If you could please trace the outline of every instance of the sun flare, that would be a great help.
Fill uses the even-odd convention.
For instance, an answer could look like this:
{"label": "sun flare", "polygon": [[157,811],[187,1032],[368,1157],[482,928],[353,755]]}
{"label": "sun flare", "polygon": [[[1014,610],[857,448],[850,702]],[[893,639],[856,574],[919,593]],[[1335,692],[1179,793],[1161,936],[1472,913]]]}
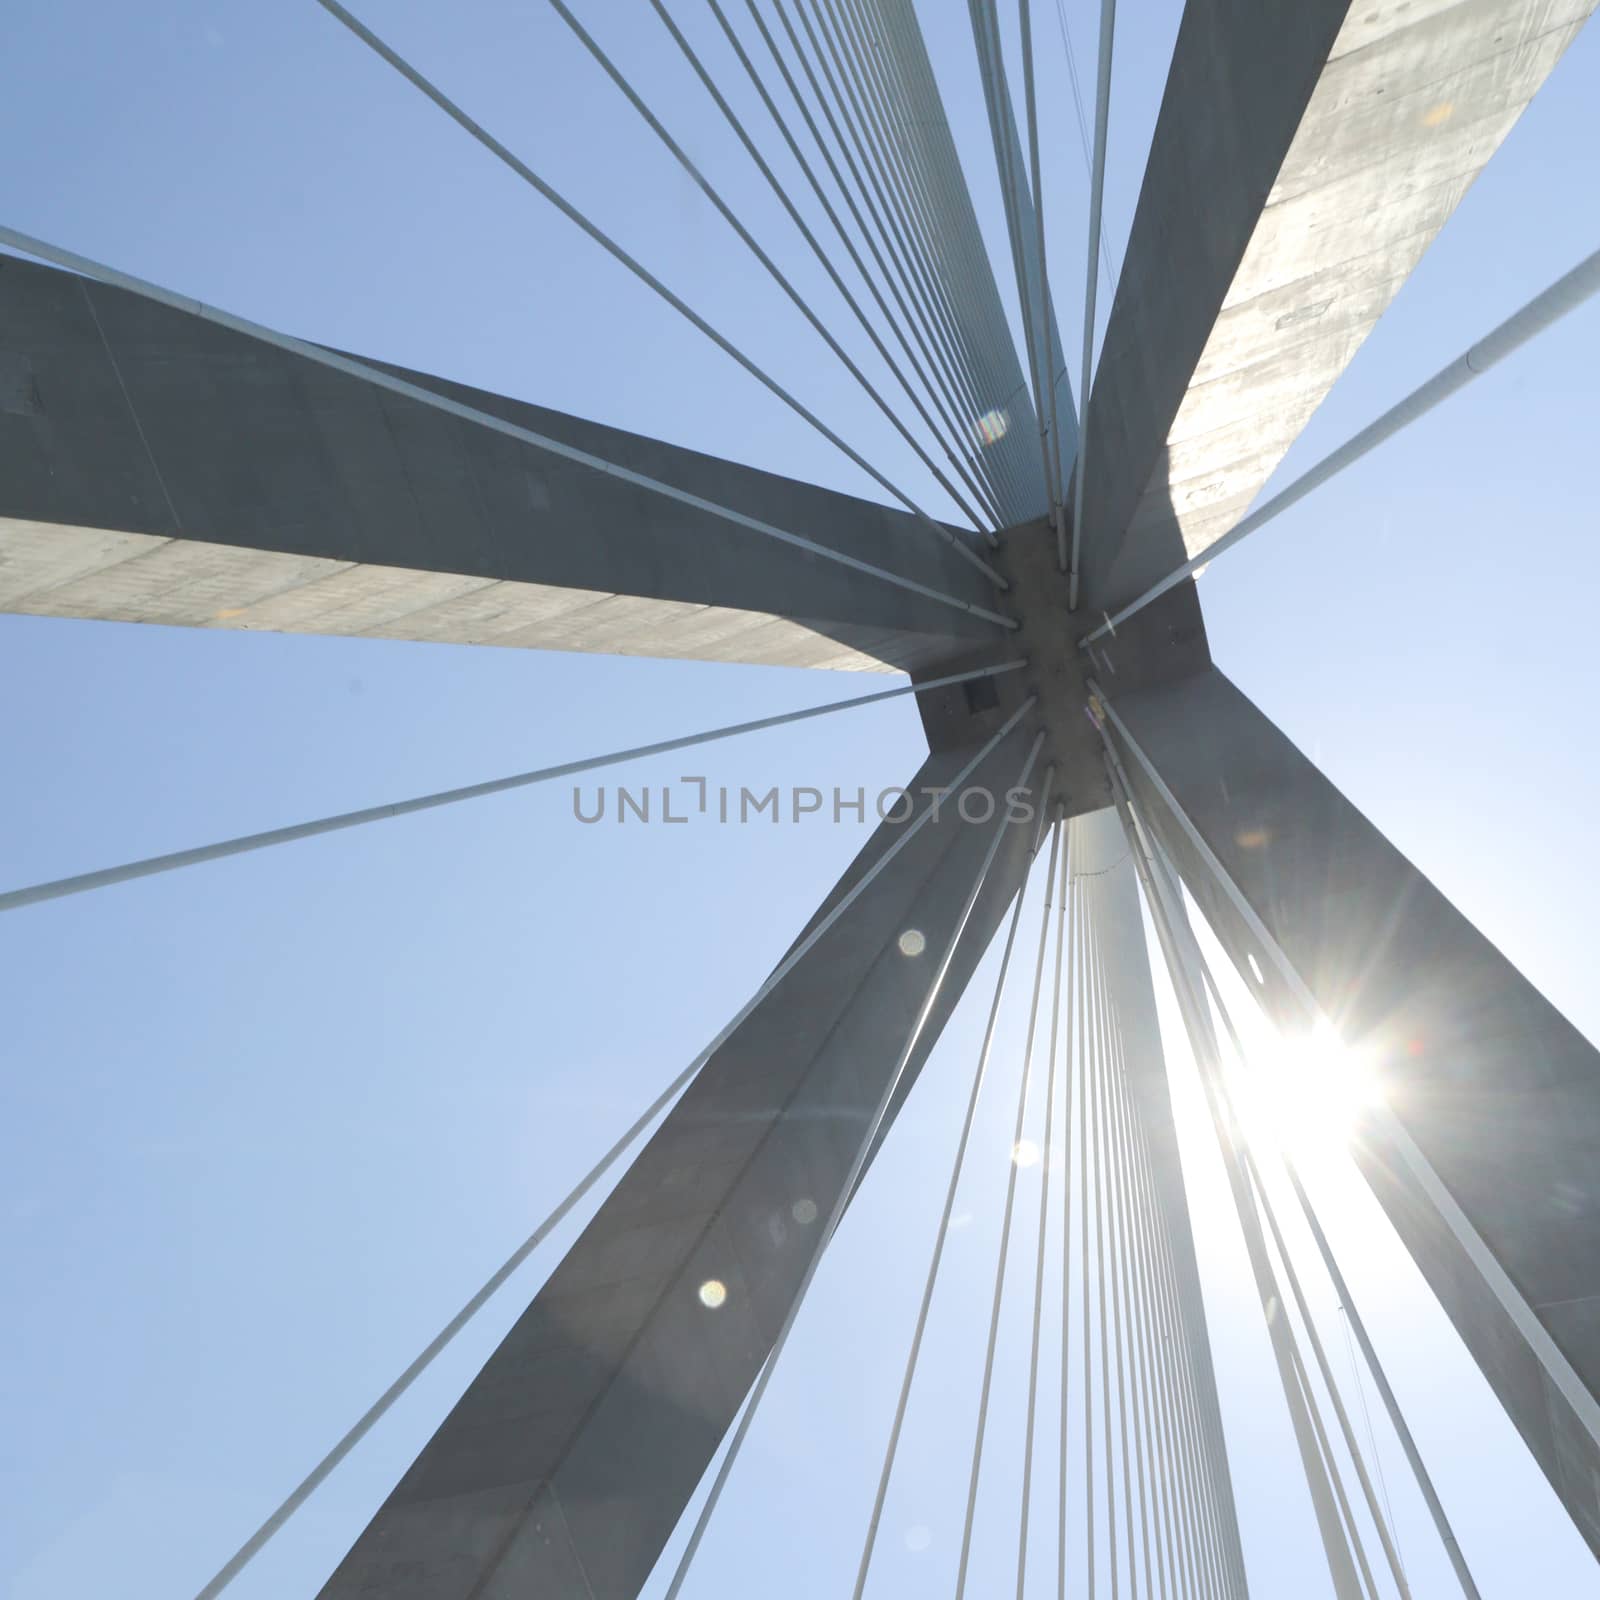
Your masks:
{"label": "sun flare", "polygon": [[1342,1145],[1365,1112],[1384,1102],[1383,1087],[1370,1051],[1344,1043],[1331,1026],[1323,1021],[1304,1033],[1278,1036],[1256,1053],[1245,1096],[1251,1122],[1260,1119],[1283,1141],[1301,1145],[1309,1142]]}

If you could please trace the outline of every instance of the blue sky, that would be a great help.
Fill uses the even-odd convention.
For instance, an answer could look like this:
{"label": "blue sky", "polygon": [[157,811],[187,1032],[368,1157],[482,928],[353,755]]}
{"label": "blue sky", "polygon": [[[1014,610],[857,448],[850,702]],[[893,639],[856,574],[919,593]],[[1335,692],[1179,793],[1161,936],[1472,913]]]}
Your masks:
{"label": "blue sky", "polygon": [[[0,926],[8,1028],[0,1135],[4,1501],[0,1573],[15,1600],[187,1595],[756,985],[862,839],[852,825],[584,829],[555,789],[501,798],[13,915]],[[859,493],[863,478],[306,1],[270,7],[187,0],[140,8],[62,0],[8,18],[8,73],[0,211],[10,224],[284,329]],[[1594,893],[1593,437],[1600,309],[1592,306],[1205,574],[1200,585],[1217,661],[1592,1039],[1600,1035],[1590,919]],[[0,617],[0,882],[8,885],[831,698],[871,685],[796,672],[343,640],[250,636]],[[686,1594],[739,1593],[751,1562],[776,1557],[763,1594],[833,1594],[853,1565],[987,997],[985,967],[821,1274]],[[542,5],[369,0],[362,14],[909,489],[939,504],[913,460]],[[1594,248],[1600,33],[1582,35],[1295,449],[1284,482]],[[1335,1169],[1326,1176],[1360,1293],[1488,1594],[1600,1594],[1593,1563],[1364,1198]],[[950,1258],[872,1593],[920,1596],[949,1574],[1010,1108],[997,1091],[979,1128],[989,1160]],[[1323,1593],[1261,1330],[1202,1143],[1188,1145],[1229,1435],[1257,1594]],[[312,1592],[558,1254],[558,1238],[292,1525],[235,1591],[244,1600]],[[628,777],[878,787],[907,777],[923,750],[915,713],[900,702],[638,768]],[[589,4],[581,12],[820,307],[832,294],[649,17]],[[1039,5],[1047,223],[1064,344],[1076,349],[1086,185],[1053,16]],[[1180,7],[1158,0],[1120,34],[1106,202],[1114,259],[1125,239]],[[920,8],[986,232],[1004,238],[963,6]],[[979,1528],[979,1568],[1007,1584],[1020,1375],[1004,1371]],[[1423,1594],[1449,1582],[1394,1449],[1382,1446],[1405,1553]],[[1082,65],[1092,53],[1093,7],[1068,3]],[[1014,995],[1001,1044],[1017,1054],[1023,1009]],[[678,5],[696,41],[711,38],[700,7]]]}

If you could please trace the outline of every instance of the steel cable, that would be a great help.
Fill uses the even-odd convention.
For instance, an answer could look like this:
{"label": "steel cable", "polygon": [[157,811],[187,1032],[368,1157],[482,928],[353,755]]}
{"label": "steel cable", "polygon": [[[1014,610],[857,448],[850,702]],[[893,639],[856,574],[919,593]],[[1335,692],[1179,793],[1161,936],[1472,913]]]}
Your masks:
{"label": "steel cable", "polygon": [[[1054,1136],[1060,1009],[1064,951],[1070,842],[1065,836],[1065,824],[1058,824],[1057,835],[1063,837],[1057,887],[1057,916],[1055,960],[1047,1050],[1047,1070],[1044,1094],[1045,1116],[1040,1165],[1040,1191],[1024,1443],[1017,1560],[1017,1600],[1023,1600],[1026,1579],[1039,1364],[1047,1252],[1051,1170],[1056,1151]],[[1062,1161],[1064,1183],[1066,1163]]]}
{"label": "steel cable", "polygon": [[[935,808],[926,806],[784,957],[739,1011],[651,1104],[410,1365],[338,1441],[197,1595],[195,1600],[215,1600],[293,1514],[383,1416],[543,1240],[564,1220],[625,1150],[688,1084],[705,1064],[843,916],[932,819]],[[951,780],[951,789],[958,790],[1036,704],[1032,696],[1004,722]],[[1040,742],[1037,738],[1017,785],[1024,787]]]}
{"label": "steel cable", "polygon": [[1006,1193],[999,1235],[995,1275],[964,1517],[961,1547],[955,1589],[957,1600],[965,1594],[999,1329],[1019,1167],[1032,1085],[1033,1051],[1058,856],[1063,844],[1061,826],[1052,829],[1049,863],[1026,1038],[1022,1057],[1014,1135],[1008,1155]]}
{"label": "steel cable", "polygon": [[[315,0],[320,6],[422,93],[488,151],[545,198],[594,241],[839,450],[847,458],[944,541],[951,533],[800,401],[589,218],[342,5],[336,0]],[[1001,589],[1006,583],[985,566]]]}
{"label": "steel cable", "polygon": [[[907,426],[741,220],[563,0],[549,0],[554,10],[767,272],[971,522],[981,531],[983,521],[945,476]],[[888,353],[778,181],[751,142],[690,45],[659,0],[651,0],[657,14],[750,153],[853,311],[857,314],[896,378],[905,383]],[[946,538],[969,556],[969,548],[947,532]]]}
{"label": "steel cable", "polygon": [[280,844],[513,790],[610,766],[814,718],[956,683],[995,676],[1025,666],[1024,660],[755,720],[421,796],[282,827],[0,893],[0,912]]}
{"label": "steel cable", "polygon": [[[948,1237],[956,1197],[965,1165],[975,1116],[986,1077],[1000,1009],[1033,862],[1041,839],[1036,841],[1011,916],[973,1082],[954,1158],[927,1274],[855,1582],[853,1598],[859,1600],[863,1594],[881,1520],[938,1275]],[[1048,806],[1054,768],[1048,768],[1041,814]]]}
{"label": "steel cable", "polygon": [[1018,431],[1010,426],[1009,408],[1025,393],[1026,381],[1017,367],[1011,333],[941,101],[909,0],[862,0],[872,5],[881,33],[891,47],[884,54],[886,80],[895,87],[907,148],[927,190],[937,238],[950,241],[952,269],[962,301],[974,318],[973,335],[982,372],[991,396],[989,422],[999,437],[984,436],[986,446],[1008,488],[1014,521],[1037,515],[1039,508],[1024,467],[1029,455]]}
{"label": "steel cable", "polygon": [[[899,323],[891,316],[876,280],[867,272],[851,236],[827,196],[822,183],[803,154],[759,72],[718,0],[707,0],[713,14],[816,193],[846,249],[911,360],[911,341],[920,351],[919,375],[935,398],[958,446],[963,433],[953,416],[971,408],[963,402],[948,370],[941,371],[941,356],[930,347],[927,330],[908,304],[897,280],[838,165],[787,62],[753,0],[747,0],[749,12],[871,258],[899,313]],[[968,458],[972,466],[983,474],[990,503],[1000,508],[992,466],[980,456]]]}

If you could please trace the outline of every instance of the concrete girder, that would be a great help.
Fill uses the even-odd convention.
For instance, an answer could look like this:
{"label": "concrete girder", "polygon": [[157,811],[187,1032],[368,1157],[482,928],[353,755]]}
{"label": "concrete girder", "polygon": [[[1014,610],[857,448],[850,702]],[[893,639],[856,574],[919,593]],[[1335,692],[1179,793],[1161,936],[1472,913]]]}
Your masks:
{"label": "concrete girder", "polygon": [[1596,0],[1457,0],[1349,6],[1348,0],[1313,0],[1287,7],[1270,0],[1191,0],[1185,12],[1091,401],[1100,448],[1091,451],[1085,488],[1084,590],[1090,607],[1115,611],[1188,557],[1199,555],[1239,519],[1589,15]]}
{"label": "concrete girder", "polygon": [[[1354,1145],[1357,1162],[1406,1246],[1587,1542],[1600,1555],[1600,1093],[1600,1055],[1224,676],[1213,669],[1178,683],[1111,698],[1113,734],[1137,801],[1250,989],[1282,1027],[1299,1033],[1308,1026],[1306,990],[1346,1043],[1370,1052],[1385,1087],[1389,1111],[1364,1118]],[[1284,954],[1303,991],[1275,963],[1262,931]]]}
{"label": "concrete girder", "polygon": [[[964,648],[1005,647],[1004,628],[277,348],[135,294],[18,259],[0,257],[0,610],[194,626],[398,638],[867,670],[916,669]],[[980,574],[910,514],[431,377],[402,373],[414,383],[692,492],[971,604],[992,608],[995,592]]]}

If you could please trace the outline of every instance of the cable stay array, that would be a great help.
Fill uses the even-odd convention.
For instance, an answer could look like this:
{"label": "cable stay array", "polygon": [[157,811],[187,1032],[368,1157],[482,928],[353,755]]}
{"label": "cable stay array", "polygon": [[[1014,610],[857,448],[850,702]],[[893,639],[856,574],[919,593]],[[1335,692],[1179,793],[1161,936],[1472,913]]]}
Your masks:
{"label": "cable stay array", "polygon": [[[676,293],[529,166],[337,0],[318,0],[324,9],[512,171],[571,220],[596,243],[722,350],[938,536],[978,565],[1003,589],[1006,582],[950,530],[933,519],[920,504],[883,474],[842,437]],[[819,332],[821,326],[796,295],[792,295]],[[690,163],[688,166],[705,192],[713,193]],[[754,241],[741,229],[741,236],[754,249]],[[730,220],[731,216],[718,198],[717,205]],[[759,257],[776,272],[763,253]],[[651,121],[664,138],[666,131]]]}
{"label": "cable stay array", "polygon": [[1082,399],[1079,457],[1073,481],[1073,508],[1071,550],[1058,549],[1058,560],[1069,576],[1068,608],[1076,611],[1079,598],[1081,545],[1084,516],[1085,474],[1092,393],[1092,373],[1098,281],[1098,257],[1101,247],[1104,180],[1108,132],[1110,88],[1115,26],[1115,0],[1102,0],[1100,24],[1088,234],[1085,263],[1080,392]]}
{"label": "cable stay array", "polygon": [[[742,242],[832,352],[976,527],[981,524],[978,515],[966,504],[911,431],[849,355],[823,321],[682,148],[563,0],[550,0],[553,7],[571,31],[688,174]],[[938,524],[932,524],[937,532],[988,575],[1000,581],[992,568],[972,551],[969,545]],[[673,30],[680,49],[689,50],[680,32]],[[920,509],[907,500],[909,508],[932,523]],[[704,72],[690,52],[690,58],[704,78]]]}
{"label": "cable stay array", "polygon": [[[1192,932],[1176,870],[1138,813],[1116,747],[1107,739],[1108,768],[1118,810],[1196,1062],[1256,1280],[1337,1595],[1341,1596],[1412,1595],[1391,1514],[1380,1502],[1372,1474],[1383,1475],[1374,1440],[1363,1450],[1354,1430],[1277,1216],[1240,1099],[1265,1072],[1249,1061],[1201,947]],[[1477,1600],[1479,1590],[1347,1286],[1286,1143],[1274,1140],[1271,1153],[1292,1189],[1347,1327],[1356,1333],[1365,1363],[1388,1408],[1389,1419],[1464,1597]],[[1336,1420],[1344,1452],[1336,1453],[1300,1346],[1309,1345],[1327,1403]],[[1380,1589],[1365,1547],[1364,1529],[1375,1532],[1393,1589]],[[1340,1461],[1348,1461],[1358,1481],[1366,1517],[1357,1519],[1344,1480]],[[1215,1026],[1219,1020],[1232,1050],[1232,1073],[1224,1065]]]}
{"label": "cable stay array", "polygon": [[1063,532],[1059,481],[1062,465],[1056,447],[1059,435],[1051,428],[1053,394],[1048,375],[1058,367],[1058,339],[1044,271],[1041,218],[1034,201],[1016,128],[999,35],[998,20],[993,8],[969,0],[969,11],[999,183],[1022,326],[1027,372],[1041,455],[1041,497],[1034,514],[1048,515],[1060,538]]}
{"label": "cable stay array", "polygon": [[[1003,480],[1003,464],[981,449],[982,439],[974,430],[976,387],[969,371],[959,371],[948,350],[915,303],[917,296],[881,226],[869,192],[863,188],[849,148],[842,143],[830,103],[823,101],[820,108],[842,153],[836,157],[784,53],[758,7],[749,5],[751,19],[817,154],[854,228],[847,225],[752,57],[719,0],[707,0],[717,22],[827,218],[833,232],[897,340],[939,416],[946,449],[963,464],[963,480],[980,493],[996,529],[1009,521],[1009,492]],[[799,58],[813,95],[821,91],[805,57]],[[795,52],[800,45],[782,10],[779,18]],[[845,160],[853,182],[847,183],[838,162]],[[869,271],[860,251],[866,249],[874,269]]]}
{"label": "cable stay array", "polygon": [[[1309,987],[1095,680],[1087,680],[1092,761],[1103,756],[1111,805],[1081,815],[1053,763],[1058,707],[1029,678],[966,697],[982,731],[930,755],[950,791],[1002,768],[1007,791],[1042,798],[1020,819],[1001,807],[966,854],[928,834],[938,805],[879,837],[737,1014],[668,1081],[575,1184],[196,1593],[217,1600],[478,1314],[704,1085],[702,1072],[846,920],[935,838],[952,914],[917,949],[880,1077],[864,1078],[840,1181],[715,1437],[686,1537],[670,1561],[652,1552],[667,1600],[691,1592],[698,1559],[829,1247],[976,961],[971,946],[1006,929],[969,1082],[926,1197],[933,1230],[914,1305],[884,1320],[905,1347],[869,1503],[851,1530],[852,1600],[889,1593],[884,1534],[919,1405],[935,1401],[962,1416],[962,1447],[946,1465],[954,1597],[1248,1600],[1249,1582],[1179,1144],[1198,1146],[1222,1179],[1335,1600],[1412,1600],[1424,1591],[1406,1560],[1381,1447],[1396,1444],[1465,1600],[1480,1590],[1297,1164],[1294,1150],[1259,1134],[1252,1107],[1270,1083],[1232,1019],[1185,900],[1183,881],[1142,796],[1192,847],[1208,886],[1236,913],[1309,1016],[1319,1008]],[[1100,614],[1084,478],[1107,449],[1090,426],[1101,271],[1116,295],[1104,210],[1116,0],[1101,0],[1091,116],[1062,0],[1054,1],[1088,186],[1075,401],[1050,282],[1045,207],[1054,206],[1031,0],[1017,0],[1020,87],[1005,66],[1012,11],[968,0],[1019,323],[1020,355],[912,0],[705,0],[716,55],[737,65],[736,87],[686,25],[682,0],[649,0],[663,49],[671,46],[780,210],[783,239],[761,238],[586,22],[604,10],[549,0],[575,42],[967,525],[925,509],[923,488],[904,486],[338,0],[315,3],[832,447],[907,514],[871,505],[918,552],[904,570],[579,447],[372,363],[279,332],[0,225],[0,244],[666,501],[909,610],[943,653],[903,685],[0,891],[0,913],[909,696],[1006,679],[1031,664],[1004,658],[1034,597],[1011,585],[987,552],[1046,519],[1069,611],[1077,611],[1088,547],[1092,614],[1084,651],[1600,291],[1600,253],[1592,255],[1335,451],[1131,600]],[[1385,1124],[1419,1190],[1514,1316],[1516,1288],[1393,1116]],[[1176,1006],[1205,1123],[1179,1133],[1147,951],[1160,951],[1166,993]],[[963,1200],[994,1204],[979,1295],[951,1294],[951,1236]],[[971,1334],[968,1369],[941,1373],[936,1396],[921,1365],[937,1318]],[[787,261],[797,241],[847,315]],[[1334,1305],[1350,1379],[1330,1360],[1324,1303]],[[1548,1372],[1562,1371],[1547,1331],[1527,1335]]]}
{"label": "cable stay array", "polygon": [[[1258,1280],[1266,1326],[1278,1349],[1291,1412],[1302,1419],[1307,1480],[1327,1501],[1330,1569],[1341,1597],[1411,1596],[1389,1514],[1375,1490],[1376,1442],[1358,1440],[1229,1085],[1250,1069],[1186,920],[1170,866],[1148,839],[1119,778],[1122,854],[1108,855],[1107,814],[1057,821],[1053,769],[1045,774],[1029,857],[1049,844],[1023,1043],[1014,1064],[996,1058],[995,1040],[1027,894],[1026,878],[1015,897],[858,1563],[853,1595],[865,1594],[958,1197],[973,1185],[1003,1180],[1004,1194],[976,1395],[970,1462],[959,1494],[961,1539],[952,1592],[967,1593],[997,1369],[1027,1370],[1020,1500],[1015,1507],[1015,1594],[1028,1594],[1032,1522],[1054,1512],[1057,1592],[1241,1599],[1248,1592],[1196,1283],[1184,1284],[1175,1232],[1182,1214],[1154,1156],[1148,1106],[1164,1063],[1136,1060],[1124,1011],[1127,998],[1109,929],[1129,912],[1116,893],[1131,869],[1143,887],[1191,1036]],[[669,1084],[295,1488],[195,1598],[215,1600],[686,1088],[725,1038],[786,978],[929,821],[925,811],[780,964],[725,1029]],[[762,1369],[670,1581],[669,1597],[682,1589],[805,1297],[802,1290]],[[997,823],[871,1124],[878,1129],[945,981],[954,952],[1012,821]],[[1009,1139],[997,1146],[973,1139],[982,1092],[1014,1071],[1016,1103]],[[1320,1230],[1317,1243],[1377,1384],[1398,1423],[1400,1414]],[[821,1234],[806,1275],[808,1284],[863,1175],[869,1136]],[[1026,1306],[1027,1354],[1000,1350],[1007,1289]],[[1037,1182],[1031,1273],[1010,1273],[1012,1247],[1028,1238],[1018,1196]],[[1208,994],[1236,1052],[1231,1076],[1198,1009]],[[971,758],[957,781],[974,771],[1033,709],[1030,700]],[[1392,1590],[1379,1586],[1363,1540],[1375,1529]],[[1470,1598],[1477,1595],[1441,1509],[1434,1511]],[[1036,734],[1014,782],[1027,790],[1043,739]],[[1349,1462],[1360,1486],[1365,1522],[1353,1510],[1340,1462]],[[1438,1503],[1407,1434],[1407,1452],[1432,1507]],[[1055,1495],[1035,1494],[1035,1469],[1055,1473]],[[1046,1304],[1052,1261],[1060,1277],[1060,1306]],[[1320,1395],[1334,1411],[1341,1451],[1333,1444]],[[1322,1389],[1315,1388],[1302,1348],[1307,1345]],[[1315,1227],[1311,1205],[1295,1176],[1296,1193]]]}
{"label": "cable stay array", "polygon": [[[834,6],[793,0],[793,19],[784,0],[772,0],[782,33],[833,145],[827,164],[843,190],[839,161],[850,178],[850,211],[873,245],[874,260],[886,259],[960,397],[962,410],[983,454],[995,464],[995,485],[1006,524],[1015,524],[1038,510],[1021,441],[1026,432],[1012,427],[1022,388],[992,276],[918,30],[905,0],[874,1],[870,42],[860,21],[850,35]],[[748,7],[776,61],[782,53],[752,0]],[[797,102],[802,94],[787,65],[780,68]],[[805,117],[820,148],[827,149],[810,113]]]}
{"label": "cable stay array", "polygon": [[[973,1377],[976,1417],[960,1512],[961,1539],[951,1592],[967,1593],[997,1369],[1027,1371],[1020,1500],[1014,1505],[1015,1593],[1030,1593],[1030,1522],[1040,1514],[1034,1472],[1046,1460],[1055,1474],[1056,1570],[1040,1580],[1060,1593],[1243,1597],[1247,1590],[1223,1439],[1210,1385],[1197,1286],[1183,1287],[1173,1233],[1179,1217],[1160,1181],[1146,1109],[1149,1084],[1160,1081],[1163,1063],[1134,1061],[1108,926],[1126,911],[1105,879],[1120,870],[1137,873],[1174,964],[1169,969],[1194,1036],[1221,1157],[1239,1179],[1240,1219],[1258,1275],[1264,1328],[1278,1346],[1291,1412],[1299,1417],[1312,1496],[1326,1503],[1329,1568],[1340,1596],[1412,1595],[1389,1512],[1379,1503],[1375,1438],[1359,1441],[1262,1174],[1199,1016],[1163,886],[1171,867],[1157,858],[1121,794],[1123,854],[1104,866],[1105,836],[1094,839],[1091,819],[1052,823],[1022,1045],[1012,1066],[1017,1099],[1010,1140],[986,1147],[972,1138],[983,1090],[1008,1072],[993,1050],[1027,894],[1016,897],[950,1167],[852,1592],[870,1594],[872,1567],[958,1198],[987,1171],[1005,1186],[981,1357]],[[746,1410],[667,1593],[681,1589],[752,1416]],[[1013,1246],[1025,1238],[1018,1190],[1038,1183],[1031,1274],[1010,1272]],[[1006,1358],[1001,1335],[1007,1287],[1026,1307],[1027,1348]],[[1046,1310],[1047,1265],[1055,1259],[1062,1277],[1060,1316]],[[758,1403],[783,1342],[781,1337],[753,1393]],[[1381,1581],[1366,1544],[1374,1534],[1382,1554]],[[1360,1489],[1359,1511],[1345,1481],[1351,1471]],[[992,1567],[985,1570],[983,1592],[997,1588]],[[1042,1121],[1039,1144],[1025,1135]]]}
{"label": "cable stay array", "polygon": [[[967,451],[941,392],[934,386],[909,339],[893,317],[877,281],[869,277],[852,238],[738,36],[728,24],[721,7],[711,0],[715,14],[769,115],[827,217],[839,241],[893,333],[918,380],[916,385],[909,379],[845,279],[685,35],[661,0],[650,0],[660,20],[785,211],[818,262],[906,396],[969,494],[984,506],[980,514],[967,504],[909,434],[913,447],[972,522],[988,534],[997,533],[1001,521],[990,486],[973,476]],[[929,402],[939,413],[938,423],[928,411]]]}

